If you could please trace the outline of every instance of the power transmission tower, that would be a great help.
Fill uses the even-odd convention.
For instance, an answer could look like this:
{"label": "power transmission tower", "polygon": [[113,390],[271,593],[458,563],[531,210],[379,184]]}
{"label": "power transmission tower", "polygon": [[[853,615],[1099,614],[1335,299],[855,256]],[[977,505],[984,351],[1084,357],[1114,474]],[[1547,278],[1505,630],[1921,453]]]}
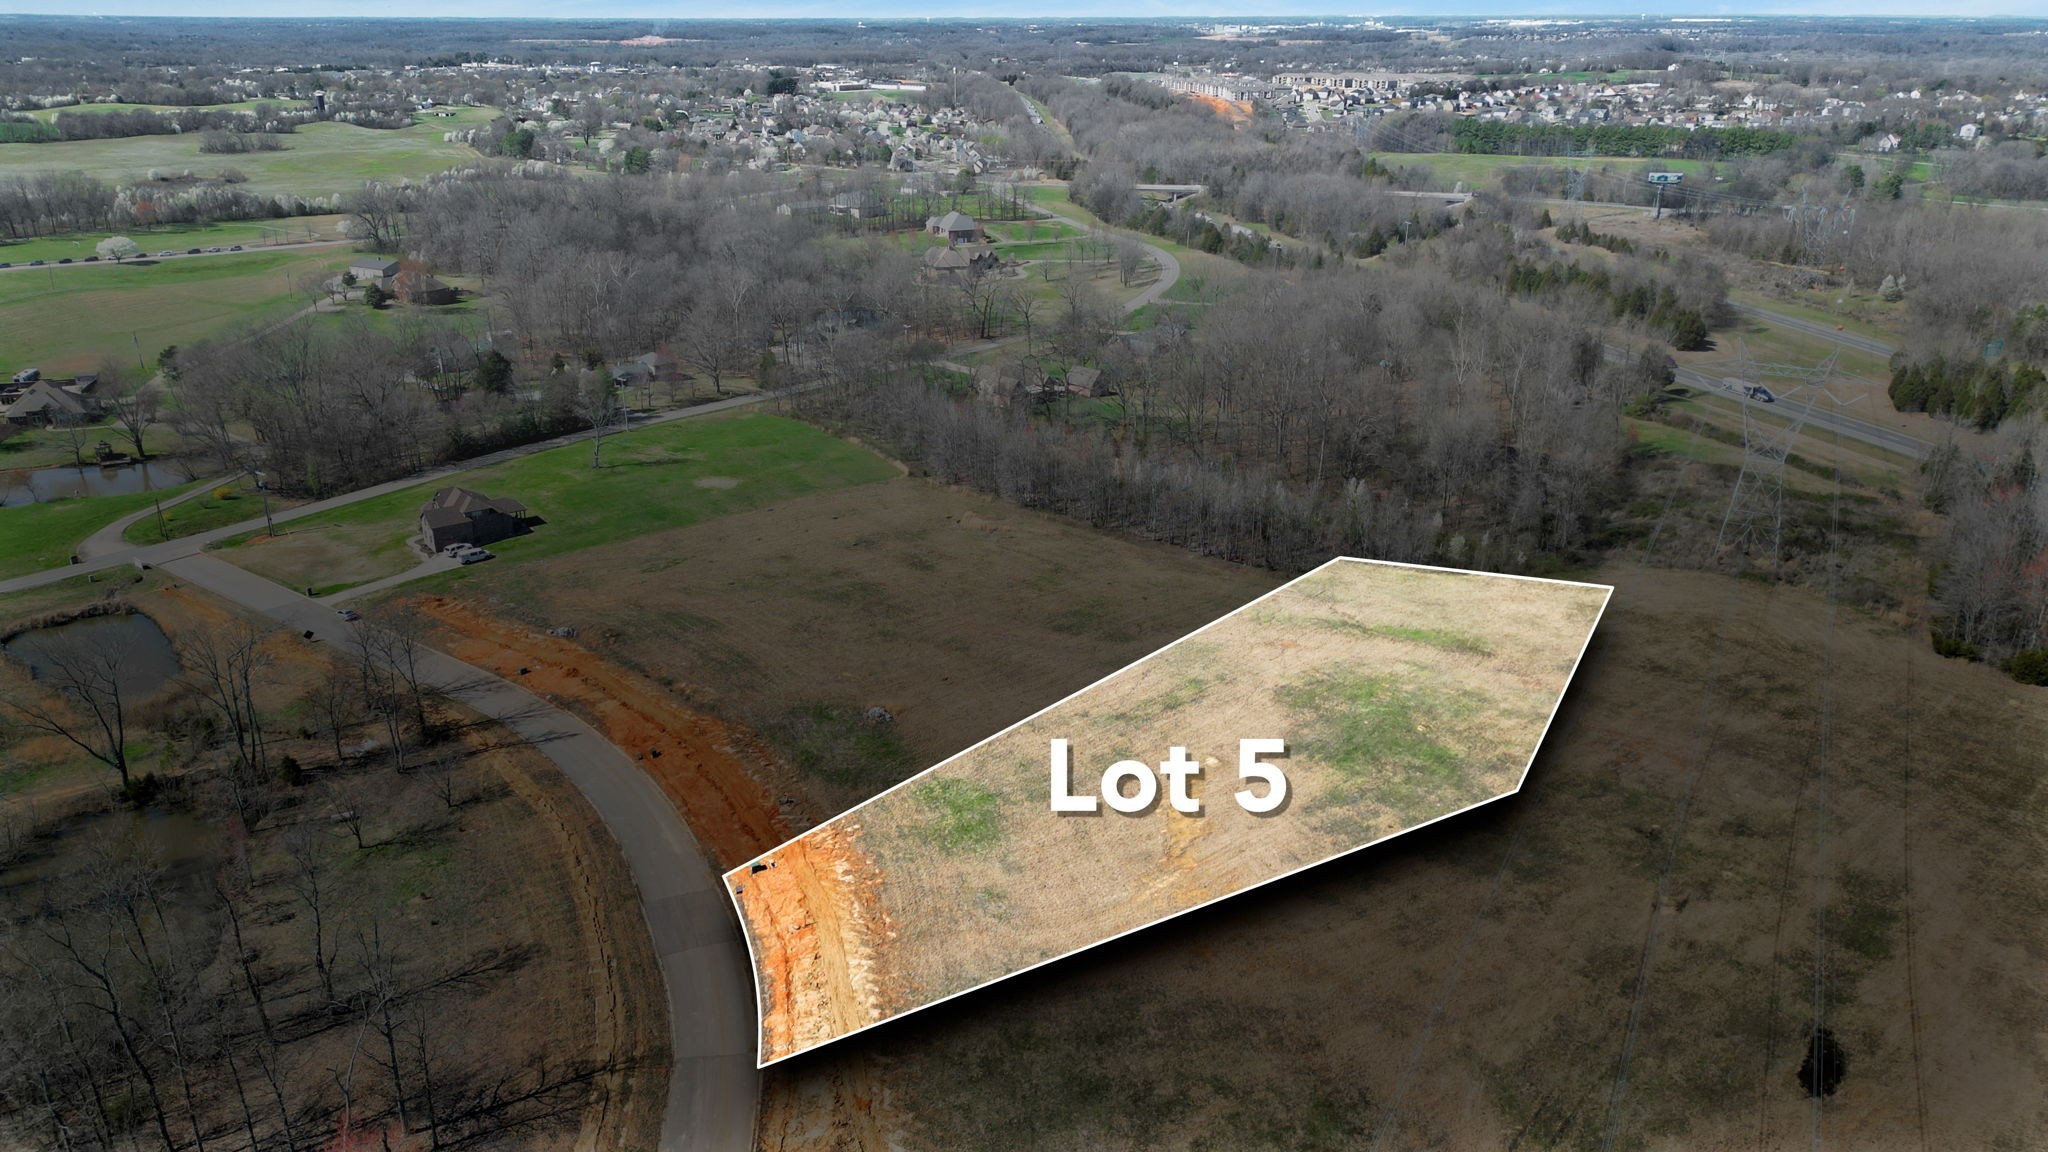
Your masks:
{"label": "power transmission tower", "polygon": [[1572,165],[1570,169],[1570,180],[1565,198],[1575,203],[1583,200],[1588,165],[1593,155],[1593,148],[1589,137],[1587,147],[1583,153],[1567,144],[1567,159],[1577,158],[1579,162]]}
{"label": "power transmission tower", "polygon": [[[1780,558],[1782,542],[1784,473],[1787,461],[1818,399],[1824,395],[1839,407],[1842,402],[1825,388],[1839,360],[1840,346],[1823,362],[1812,368],[1775,364],[1759,364],[1751,359],[1744,344],[1738,341],[1737,375],[1724,379],[1724,386],[1735,392],[1741,406],[1744,428],[1744,459],[1716,543],[1716,555],[1763,552],[1774,567]],[[1774,395],[1764,384],[1765,377],[1794,380],[1782,397]],[[1783,423],[1763,417],[1766,406],[1787,415]],[[1791,403],[1795,393],[1802,394],[1799,404]]]}

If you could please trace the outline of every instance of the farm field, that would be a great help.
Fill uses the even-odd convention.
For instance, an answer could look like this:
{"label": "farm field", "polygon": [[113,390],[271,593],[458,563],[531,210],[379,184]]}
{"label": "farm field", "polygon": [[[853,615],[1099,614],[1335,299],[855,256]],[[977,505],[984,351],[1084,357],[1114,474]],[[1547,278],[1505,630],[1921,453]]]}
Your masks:
{"label": "farm field", "polygon": [[146,179],[151,171],[208,175],[234,167],[249,178],[242,188],[262,194],[324,197],[354,190],[367,180],[421,180],[475,156],[474,150],[442,139],[449,131],[485,124],[497,114],[489,109],[464,108],[449,118],[422,118],[406,129],[381,130],[334,122],[314,123],[284,137],[284,151],[213,156],[200,152],[200,140],[192,136],[148,136],[117,139],[0,145],[0,176],[55,171],[86,171],[104,180],[128,184]]}
{"label": "farm field", "polygon": [[[762,1146],[798,1152],[868,1124],[961,1150],[1117,1146],[1144,1131],[1146,1146],[1356,1148],[1391,1123],[1387,1146],[1500,1144],[1524,1131],[1550,1146],[1599,1145],[1651,901],[1674,828],[1682,836],[1616,1148],[1674,1139],[1777,1148],[1806,1143],[1808,1103],[1796,1080],[1812,954],[1812,789],[1822,672],[1881,689],[1834,696],[1827,900],[1844,933],[1828,955],[1850,1073],[1829,1112],[1831,1141],[1889,1148],[1923,1083],[1933,1146],[1988,1145],[2027,1126],[2037,1043],[2022,1005],[2038,992],[2027,909],[2047,897],[2035,868],[2045,832],[2030,808],[2009,802],[2035,776],[2045,717],[1996,670],[1934,659],[1916,622],[1840,608],[1832,650],[1818,595],[1706,575],[1620,568],[1589,573],[1618,591],[1543,753],[1520,796],[860,1036],[768,1072]],[[757,731],[784,765],[755,789],[803,821],[872,795],[1274,587],[1276,576],[1136,543],[908,477],[801,498],[464,578],[458,624],[571,696],[592,681],[609,686],[580,705],[600,720],[617,684],[665,706],[679,735],[707,712]],[[1673,816],[1696,767],[1693,809],[1681,828]],[[1970,983],[1936,982],[1933,965],[1974,972]],[[1901,831],[1913,828],[1910,897]],[[1191,1108],[1186,1085],[1219,1086]],[[1982,924],[2001,924],[2000,944],[1983,944]]]}
{"label": "farm field", "polygon": [[1375,154],[1383,164],[1393,167],[1422,167],[1432,170],[1447,186],[1460,180],[1472,189],[1498,187],[1501,172],[1509,168],[1563,166],[1584,162],[1595,175],[1605,168],[1615,174],[1633,177],[1650,170],[1684,172],[1688,184],[1699,181],[1706,166],[1701,161],[1675,158],[1644,159],[1640,158],[1598,157],[1583,160],[1551,156],[1527,156],[1451,153],[1407,153],[1386,151]]}
{"label": "farm field", "polygon": [[126,103],[120,102],[93,102],[30,111],[29,116],[48,123],[61,113],[83,113],[90,114],[123,111],[179,112],[184,111],[253,111],[260,106],[267,105],[282,108],[297,108],[305,106],[307,101],[281,98],[273,100],[251,100],[228,103],[181,106],[175,105]]}
{"label": "farm field", "polygon": [[[677,421],[606,437],[603,447],[604,467],[592,468],[589,443],[572,444],[433,481],[291,522],[278,537],[250,536],[224,541],[222,557],[293,588],[312,587],[322,595],[406,570],[419,561],[406,542],[418,532],[419,508],[440,487],[457,485],[519,500],[545,522],[530,534],[491,545],[501,559],[483,567],[509,566],[700,521],[809,492],[878,481],[895,474],[895,467],[876,455],[797,422],[774,416],[747,414]],[[475,568],[441,576],[432,586],[458,588],[474,578]]]}
{"label": "farm field", "polygon": [[[330,214],[261,221],[240,221],[200,225],[173,225],[146,229],[84,233],[0,242],[0,260],[18,265],[35,260],[77,259],[96,254],[96,244],[116,234],[132,238],[147,256],[166,249],[184,253],[188,248],[239,245],[249,248],[278,243],[344,239],[339,228],[343,216]],[[40,273],[9,270],[9,275],[32,276]]]}
{"label": "farm field", "polygon": [[40,269],[0,274],[0,307],[11,321],[0,335],[0,363],[41,366],[49,376],[90,370],[105,356],[151,361],[168,345],[193,342],[241,323],[280,318],[311,303],[305,287],[348,263],[352,255],[343,247],[324,249],[240,253],[177,261]]}
{"label": "farm field", "polygon": [[[1514,791],[1607,598],[1607,588],[1336,560],[752,863],[725,876],[748,930],[762,1010],[761,1058],[770,1062]],[[1164,759],[1168,746],[1182,746],[1203,773],[1188,783],[1195,809],[1154,799],[1136,814],[1067,815],[1048,810],[1047,742],[1070,739],[1074,792],[1093,793],[1091,776],[1115,761]],[[1239,737],[1282,738],[1267,754],[1285,769],[1285,784],[1259,787],[1276,806],[1261,813],[1235,801]]]}

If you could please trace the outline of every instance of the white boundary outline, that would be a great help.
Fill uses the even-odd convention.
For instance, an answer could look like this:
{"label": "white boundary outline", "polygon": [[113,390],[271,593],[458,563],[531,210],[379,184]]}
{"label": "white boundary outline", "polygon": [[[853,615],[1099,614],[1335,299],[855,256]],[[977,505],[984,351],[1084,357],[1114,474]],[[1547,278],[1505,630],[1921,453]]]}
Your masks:
{"label": "white boundary outline", "polygon": [[[1020,720],[771,849],[719,875],[738,919],[755,985],[757,1069],[766,1068],[1053,963],[1269,885],[1518,793],[1524,785],[1615,590],[1611,585],[1371,559],[1338,556]],[[927,1002],[769,1060],[765,1058],[765,1032],[757,1016],[762,1010],[760,972],[751,933],[732,880],[752,865],[819,831],[1082,695],[1101,684],[1193,638],[1327,568],[1344,563],[1363,563],[1435,573],[1602,589],[1605,594],[1528,759],[1512,789],[1459,809],[1191,906]]]}

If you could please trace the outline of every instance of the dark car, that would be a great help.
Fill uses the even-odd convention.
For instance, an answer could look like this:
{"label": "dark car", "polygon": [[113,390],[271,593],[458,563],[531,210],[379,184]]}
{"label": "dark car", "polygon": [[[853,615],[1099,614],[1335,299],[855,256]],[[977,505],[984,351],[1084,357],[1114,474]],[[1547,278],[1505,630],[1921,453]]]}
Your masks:
{"label": "dark car", "polygon": [[98,262],[101,258],[96,255],[81,258],[81,262],[87,263]]}
{"label": "dark car", "polygon": [[73,263],[73,259],[68,257],[62,258],[57,262],[61,265],[67,265]]}
{"label": "dark car", "polygon": [[48,262],[44,260],[38,259],[30,262],[29,266],[34,267],[39,266],[43,266]]}
{"label": "dark car", "polygon": [[229,252],[240,252],[244,250],[243,246],[239,245],[234,245],[229,248]]}
{"label": "dark car", "polygon": [[11,262],[0,262],[0,269],[12,268]]}
{"label": "dark car", "polygon": [[187,255],[193,255],[202,254],[202,248],[194,247],[187,250]]}

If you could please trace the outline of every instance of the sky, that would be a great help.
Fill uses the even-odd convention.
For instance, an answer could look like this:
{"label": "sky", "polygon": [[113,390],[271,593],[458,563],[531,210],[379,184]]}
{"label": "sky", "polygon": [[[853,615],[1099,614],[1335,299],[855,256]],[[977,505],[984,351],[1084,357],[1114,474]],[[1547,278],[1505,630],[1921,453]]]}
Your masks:
{"label": "sky", "polygon": [[1314,15],[1471,17],[1478,16],[1724,16],[1767,15],[1888,17],[2041,17],[2042,0],[1960,0],[1931,7],[1925,0],[1599,0],[1393,0],[1384,6],[1332,13],[1326,0],[1193,0],[734,0],[728,3],[665,3],[660,0],[324,0],[313,8],[291,9],[269,0],[0,0],[0,13],[72,15],[270,17],[431,17],[688,19],[811,18],[1097,18],[1123,16],[1161,18],[1266,18]]}

